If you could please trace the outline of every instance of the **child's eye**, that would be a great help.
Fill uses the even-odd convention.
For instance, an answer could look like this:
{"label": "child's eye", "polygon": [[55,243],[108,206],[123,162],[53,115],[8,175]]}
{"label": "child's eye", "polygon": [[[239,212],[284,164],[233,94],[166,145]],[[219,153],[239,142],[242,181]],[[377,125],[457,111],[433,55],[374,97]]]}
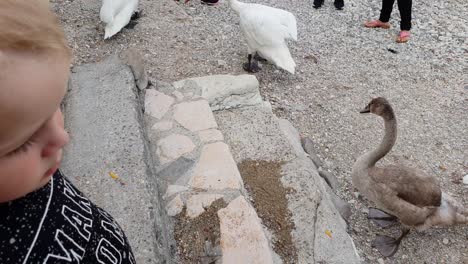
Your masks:
{"label": "child's eye", "polygon": [[27,141],[22,145],[16,149],[7,154],[9,156],[13,156],[18,154],[27,152],[30,147],[31,147],[34,142],[31,139]]}

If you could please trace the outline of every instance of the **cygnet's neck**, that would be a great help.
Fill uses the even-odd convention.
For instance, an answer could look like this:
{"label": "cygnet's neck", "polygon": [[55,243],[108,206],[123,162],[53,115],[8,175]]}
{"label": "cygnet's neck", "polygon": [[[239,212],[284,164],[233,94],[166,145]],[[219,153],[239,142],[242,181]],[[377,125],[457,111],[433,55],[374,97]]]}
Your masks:
{"label": "cygnet's neck", "polygon": [[383,116],[385,129],[385,134],[379,146],[375,149],[363,155],[358,159],[358,163],[364,168],[369,168],[375,166],[376,162],[385,156],[392,148],[396,141],[397,135],[397,122],[392,110]]}

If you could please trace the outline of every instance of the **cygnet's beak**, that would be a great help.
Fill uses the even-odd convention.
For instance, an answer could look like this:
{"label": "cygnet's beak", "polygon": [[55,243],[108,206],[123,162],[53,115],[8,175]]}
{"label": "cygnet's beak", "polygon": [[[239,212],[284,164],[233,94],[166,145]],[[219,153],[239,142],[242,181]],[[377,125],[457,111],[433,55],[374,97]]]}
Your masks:
{"label": "cygnet's beak", "polygon": [[370,109],[369,106],[366,106],[364,109],[360,110],[361,115],[363,113],[370,113]]}

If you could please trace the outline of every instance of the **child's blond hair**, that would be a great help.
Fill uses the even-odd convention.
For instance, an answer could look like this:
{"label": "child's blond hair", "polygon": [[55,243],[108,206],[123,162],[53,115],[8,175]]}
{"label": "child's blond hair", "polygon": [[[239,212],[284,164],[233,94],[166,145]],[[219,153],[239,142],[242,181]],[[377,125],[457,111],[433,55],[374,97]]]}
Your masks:
{"label": "child's blond hair", "polygon": [[21,52],[29,53],[33,55],[45,56],[49,58],[57,58],[57,56],[64,58],[68,60],[71,58],[71,52],[67,44],[65,36],[56,16],[50,10],[48,6],[41,0],[0,0],[0,51]]}

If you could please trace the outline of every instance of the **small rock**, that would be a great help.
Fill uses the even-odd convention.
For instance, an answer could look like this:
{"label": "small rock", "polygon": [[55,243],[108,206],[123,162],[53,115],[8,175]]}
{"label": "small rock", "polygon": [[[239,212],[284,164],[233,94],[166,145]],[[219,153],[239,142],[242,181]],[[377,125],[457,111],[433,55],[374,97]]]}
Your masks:
{"label": "small rock", "polygon": [[468,185],[468,174],[464,176],[463,179],[463,184]]}
{"label": "small rock", "polygon": [[184,154],[189,153],[196,147],[192,141],[187,136],[179,134],[172,134],[158,141],[157,146],[157,153],[161,163],[164,164],[178,158]]}
{"label": "small rock", "polygon": [[173,93],[174,97],[178,100],[176,101],[182,101],[184,99],[184,95],[180,92],[178,91],[174,91]]}
{"label": "small rock", "polygon": [[339,183],[335,176],[333,174],[321,169],[318,170],[320,176],[324,179],[331,188],[336,191],[338,188],[339,190]]}
{"label": "small rock", "polygon": [[317,157],[315,146],[314,148],[314,143],[309,137],[305,137],[301,139],[302,146],[307,154],[309,154],[309,157],[313,162],[317,168],[320,168],[322,165],[322,163],[318,156]]}
{"label": "small rock", "polygon": [[442,242],[443,242],[443,244],[447,245],[449,242],[450,241],[446,238],[444,238]]}
{"label": "small rock", "polygon": [[219,60],[217,61],[218,67],[222,68],[226,68],[227,66],[227,65],[226,61],[222,60]]}
{"label": "small rock", "polygon": [[336,194],[332,193],[330,193],[331,198],[333,203],[335,207],[338,211],[343,219],[346,221],[348,221],[352,213],[350,205],[346,202],[339,198]]}
{"label": "small rock", "polygon": [[123,61],[130,67],[134,76],[137,86],[140,90],[144,90],[148,85],[149,81],[148,76],[145,70],[145,64],[141,52],[134,48],[131,48],[122,53],[122,57]]}
{"label": "small rock", "polygon": [[349,202],[350,204],[354,204],[356,201],[353,199],[352,198]]}
{"label": "small rock", "polygon": [[177,195],[166,207],[167,214],[170,216],[174,216],[178,214],[182,211],[184,204],[184,203],[181,198],[180,195]]}
{"label": "small rock", "polygon": [[376,261],[380,264],[385,264],[384,260],[381,258],[380,258]]}

